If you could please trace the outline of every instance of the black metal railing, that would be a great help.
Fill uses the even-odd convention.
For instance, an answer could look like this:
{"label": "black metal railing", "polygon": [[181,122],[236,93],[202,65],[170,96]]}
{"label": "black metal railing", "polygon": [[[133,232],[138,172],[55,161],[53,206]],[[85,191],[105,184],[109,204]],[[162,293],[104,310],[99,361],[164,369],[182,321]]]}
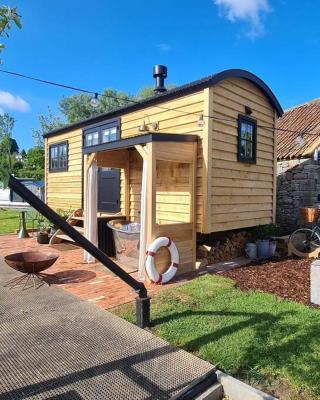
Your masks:
{"label": "black metal railing", "polygon": [[48,206],[21,183],[10,174],[8,186],[35,209],[60,229],[78,244],[128,285],[133,288],[138,295],[138,299],[136,301],[137,325],[143,328],[149,326],[150,322],[150,298],[148,297],[147,290],[144,284],[138,281],[125,271],[98,248],[94,245],[67,222],[63,219],[52,209]]}

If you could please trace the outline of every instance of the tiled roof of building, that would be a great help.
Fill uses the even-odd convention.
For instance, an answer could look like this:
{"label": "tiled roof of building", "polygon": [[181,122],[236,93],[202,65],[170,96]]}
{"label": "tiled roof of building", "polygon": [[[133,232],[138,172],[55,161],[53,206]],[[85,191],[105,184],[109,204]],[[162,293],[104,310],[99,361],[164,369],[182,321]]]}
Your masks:
{"label": "tiled roof of building", "polygon": [[[320,98],[316,99],[285,111],[283,115],[278,121],[278,128],[282,129],[287,131],[278,130],[277,135],[278,149],[277,153],[278,159],[285,159],[309,157],[313,155],[314,151],[320,144]],[[303,144],[299,143],[298,138],[301,133],[303,136]]]}

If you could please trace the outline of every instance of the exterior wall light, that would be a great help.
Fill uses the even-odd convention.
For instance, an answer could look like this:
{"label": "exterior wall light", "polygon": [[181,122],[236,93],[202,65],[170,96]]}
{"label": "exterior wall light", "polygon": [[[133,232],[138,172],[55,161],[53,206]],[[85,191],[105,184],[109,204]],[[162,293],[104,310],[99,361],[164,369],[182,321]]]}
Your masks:
{"label": "exterior wall light", "polygon": [[159,123],[157,122],[153,122],[152,125],[153,130],[158,130],[159,127]]}
{"label": "exterior wall light", "polygon": [[204,116],[205,115],[201,114],[198,121],[198,126],[202,128],[203,126],[204,128],[205,123]]}
{"label": "exterior wall light", "polygon": [[143,121],[141,125],[140,125],[138,130],[140,131],[138,132],[145,132],[149,131],[149,129],[147,125],[143,119]]}
{"label": "exterior wall light", "polygon": [[251,115],[253,112],[254,111],[250,108],[252,107],[246,106],[245,107],[245,114],[247,115]]}

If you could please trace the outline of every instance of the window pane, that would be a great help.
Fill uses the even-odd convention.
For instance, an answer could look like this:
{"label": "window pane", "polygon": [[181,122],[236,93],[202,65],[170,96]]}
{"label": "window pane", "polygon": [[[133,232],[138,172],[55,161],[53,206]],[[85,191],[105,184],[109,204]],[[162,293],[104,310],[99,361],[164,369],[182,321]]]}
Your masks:
{"label": "window pane", "polygon": [[55,146],[51,148],[51,158],[56,158],[58,155],[58,150],[57,146]]}
{"label": "window pane", "polygon": [[251,123],[245,122],[241,122],[241,138],[244,139],[252,141],[253,139],[253,126]]}
{"label": "window pane", "polygon": [[93,139],[93,135],[90,133],[88,134],[87,134],[85,138],[85,142],[86,146],[91,146],[92,144]]}
{"label": "window pane", "polygon": [[241,140],[240,152],[240,156],[243,158],[247,157],[246,156],[246,142],[247,144],[246,140]]}
{"label": "window pane", "polygon": [[253,158],[252,149],[252,142],[248,141],[246,143],[246,156],[244,157],[251,159]]}
{"label": "window pane", "polygon": [[113,141],[117,139],[117,129],[118,128],[114,127],[110,129],[110,140]]}
{"label": "window pane", "polygon": [[59,167],[59,168],[63,168],[64,166],[64,157],[59,157],[58,161]]}
{"label": "window pane", "polygon": [[93,139],[92,144],[95,145],[99,144],[99,134],[98,132],[94,132],[93,135]]}
{"label": "window pane", "polygon": [[103,130],[102,131],[102,143],[106,143],[110,141],[110,131],[109,129],[105,129]]}
{"label": "window pane", "polygon": [[64,145],[60,145],[59,148],[60,153],[60,157],[65,157],[67,152],[67,148],[66,144],[62,144]]}

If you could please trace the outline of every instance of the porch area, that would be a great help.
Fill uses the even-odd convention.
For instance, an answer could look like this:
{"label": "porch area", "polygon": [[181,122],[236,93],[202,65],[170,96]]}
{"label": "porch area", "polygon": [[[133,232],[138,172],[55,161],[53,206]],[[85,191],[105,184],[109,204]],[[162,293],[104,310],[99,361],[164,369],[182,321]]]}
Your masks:
{"label": "porch area", "polygon": [[[51,246],[49,245],[39,245],[35,237],[20,239],[14,234],[0,235],[0,261],[5,256],[16,252],[33,251],[39,251],[57,254],[59,257],[55,264],[46,271],[54,277],[54,286],[58,285],[72,294],[82,299],[95,304],[103,309],[111,309],[117,306],[134,301],[136,298],[136,293],[122,280],[115,275],[100,263],[88,264],[83,261],[83,249],[70,243],[64,243]],[[183,284],[197,276],[200,271],[195,271],[190,273],[181,275],[165,285],[157,285],[145,282],[148,292],[151,297],[162,290]],[[131,275],[138,280],[138,272],[132,272]],[[20,293],[22,289],[15,289],[13,293]],[[9,271],[9,267],[5,265],[4,268]]]}
{"label": "porch area", "polygon": [[[129,222],[138,224],[140,233],[135,250],[136,254],[135,264],[138,271],[138,277],[143,280],[146,276],[144,267],[147,247],[157,238],[162,236],[170,238],[177,246],[180,260],[177,275],[181,275],[195,270],[196,260],[196,213],[195,209],[197,153],[197,136],[156,133],[148,133],[94,146],[84,148],[84,228],[86,237],[94,243],[96,239],[97,210],[91,205],[96,204],[97,182],[97,172],[99,168],[108,169],[120,172],[120,199],[119,210],[114,215],[114,219],[122,218]],[[170,252],[165,248],[161,248],[155,257],[156,266],[159,273],[163,273],[170,266]],[[105,214],[99,213],[100,218]],[[110,188],[114,188],[113,182]]]}

